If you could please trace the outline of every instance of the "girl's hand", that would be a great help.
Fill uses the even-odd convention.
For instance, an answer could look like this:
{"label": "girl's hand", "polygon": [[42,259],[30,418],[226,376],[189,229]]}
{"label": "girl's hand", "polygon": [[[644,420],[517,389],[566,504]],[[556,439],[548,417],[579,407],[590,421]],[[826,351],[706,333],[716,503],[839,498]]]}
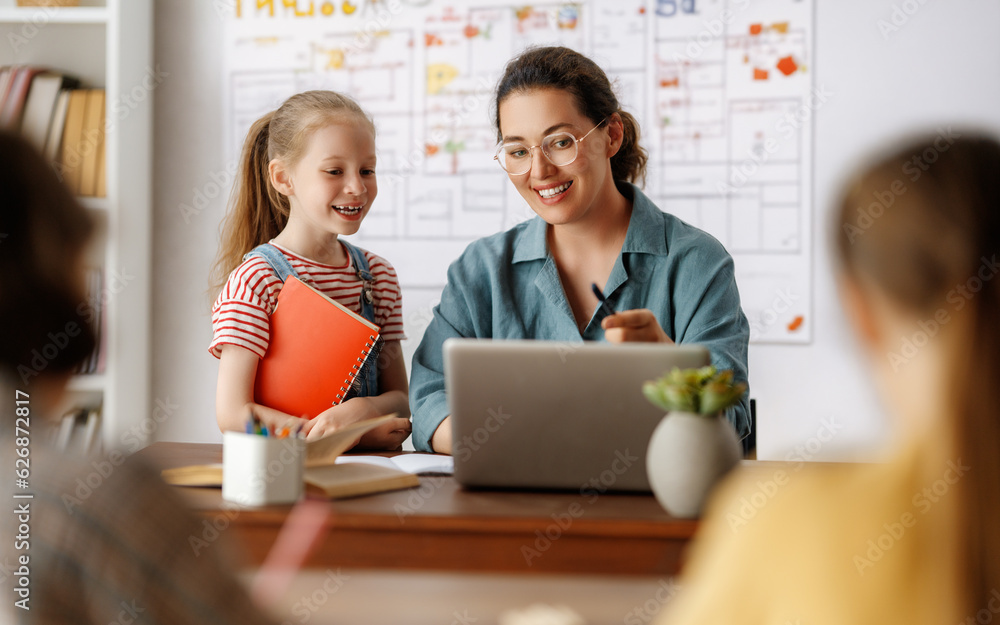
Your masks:
{"label": "girl's hand", "polygon": [[314,421],[304,418],[291,417],[283,418],[274,417],[266,419],[258,414],[263,407],[255,404],[253,411],[261,420],[264,424],[271,423],[268,427],[273,437],[284,428],[288,428],[289,435],[294,435],[301,428],[301,435],[307,435]]}
{"label": "girl's hand", "polygon": [[314,440],[359,422],[380,416],[369,398],[365,397],[355,397],[328,409],[318,415],[311,423],[307,436],[308,440]]}
{"label": "girl's hand", "polygon": [[[382,415],[369,397],[356,397],[325,411],[312,420],[306,437],[311,441],[356,423],[377,417]],[[352,444],[352,448],[359,445],[364,448],[375,449],[398,450],[409,435],[412,427],[408,418],[395,418],[369,431]]]}
{"label": "girl's hand", "polygon": [[408,418],[394,418],[364,434],[357,446],[366,449],[396,451],[401,450],[402,444],[411,433],[412,425]]}
{"label": "girl's hand", "polygon": [[674,344],[674,342],[664,331],[659,324],[654,314],[649,309],[636,309],[617,313],[604,318],[601,325],[605,332],[605,339],[611,343],[638,342],[653,342]]}

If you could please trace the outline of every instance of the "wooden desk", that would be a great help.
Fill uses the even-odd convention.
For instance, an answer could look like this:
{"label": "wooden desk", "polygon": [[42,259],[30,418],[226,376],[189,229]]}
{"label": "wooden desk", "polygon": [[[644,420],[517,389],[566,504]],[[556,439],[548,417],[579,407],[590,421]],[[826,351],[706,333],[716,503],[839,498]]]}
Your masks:
{"label": "wooden desk", "polygon": [[409,572],[335,569],[329,571],[310,570],[300,573],[272,612],[278,621],[317,624],[326,623],[380,625],[463,625],[467,624],[486,625],[500,622],[501,616],[530,609],[569,609],[589,625],[654,623],[679,588],[669,578],[575,575],[523,575],[488,573]]}
{"label": "wooden desk", "polygon": [[[306,565],[319,568],[339,567],[535,573],[622,574],[664,576],[679,571],[683,548],[693,535],[697,521],[672,519],[650,495],[606,494],[588,497],[575,493],[465,491],[450,477],[423,477],[419,488],[334,501],[330,532]],[[288,512],[288,505],[242,509],[221,499],[221,489],[179,488],[191,506],[238,542],[253,565],[262,562]],[[139,453],[162,468],[221,461],[221,444],[157,443]]]}

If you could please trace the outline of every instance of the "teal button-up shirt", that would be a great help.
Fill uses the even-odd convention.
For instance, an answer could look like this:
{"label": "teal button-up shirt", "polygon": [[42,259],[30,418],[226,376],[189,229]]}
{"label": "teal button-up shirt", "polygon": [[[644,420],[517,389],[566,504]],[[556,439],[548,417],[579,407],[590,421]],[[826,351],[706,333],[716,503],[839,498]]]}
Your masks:
{"label": "teal button-up shirt", "polygon": [[[564,293],[554,259],[548,252],[546,238],[547,224],[539,216],[501,233],[472,242],[448,270],[448,281],[434,315],[413,358],[410,391],[414,448],[430,452],[430,438],[448,412],[444,385],[442,344],[450,337],[510,339],[535,339],[564,341],[605,340],[595,313],[581,334]],[[747,381],[748,322],[741,308],[732,258],[715,238],[667,213],[662,212],[635,185],[620,185],[620,190],[634,202],[624,243],[604,289],[608,302],[618,311],[646,308],[654,313],[666,334],[677,343],[700,344],[710,350],[712,363],[720,369],[732,369],[737,380]],[[747,394],[727,415],[742,437],[750,431]]]}

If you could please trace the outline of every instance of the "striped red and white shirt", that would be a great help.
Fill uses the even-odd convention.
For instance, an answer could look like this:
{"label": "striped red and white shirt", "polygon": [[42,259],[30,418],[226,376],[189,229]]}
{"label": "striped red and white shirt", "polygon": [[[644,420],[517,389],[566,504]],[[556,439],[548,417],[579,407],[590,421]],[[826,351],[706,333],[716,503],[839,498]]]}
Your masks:
{"label": "striped red and white shirt", "polygon": [[[213,306],[212,319],[214,335],[208,351],[218,359],[223,344],[239,345],[263,358],[269,346],[269,316],[275,307],[282,283],[264,258],[254,257],[240,264],[231,274]],[[363,285],[349,257],[347,266],[338,267],[319,263],[297,255],[272,242],[290,262],[301,280],[360,315],[360,298]],[[374,323],[380,327],[382,338],[387,341],[405,339],[402,317],[401,293],[396,273],[390,262],[362,248],[375,281],[373,291]]]}

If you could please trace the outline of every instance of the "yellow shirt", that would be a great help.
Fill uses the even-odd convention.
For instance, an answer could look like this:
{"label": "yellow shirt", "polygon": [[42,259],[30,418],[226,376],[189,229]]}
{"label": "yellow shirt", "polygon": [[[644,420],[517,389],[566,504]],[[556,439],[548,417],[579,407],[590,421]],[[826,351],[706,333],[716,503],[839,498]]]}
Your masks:
{"label": "yellow shirt", "polygon": [[753,623],[780,625],[805,625],[877,623],[942,624],[966,622],[961,612],[957,568],[957,485],[969,468],[957,457],[949,458],[930,442],[910,444],[885,464],[804,466],[792,464],[740,470],[715,494],[682,576],[680,593],[664,610],[664,624]]}

